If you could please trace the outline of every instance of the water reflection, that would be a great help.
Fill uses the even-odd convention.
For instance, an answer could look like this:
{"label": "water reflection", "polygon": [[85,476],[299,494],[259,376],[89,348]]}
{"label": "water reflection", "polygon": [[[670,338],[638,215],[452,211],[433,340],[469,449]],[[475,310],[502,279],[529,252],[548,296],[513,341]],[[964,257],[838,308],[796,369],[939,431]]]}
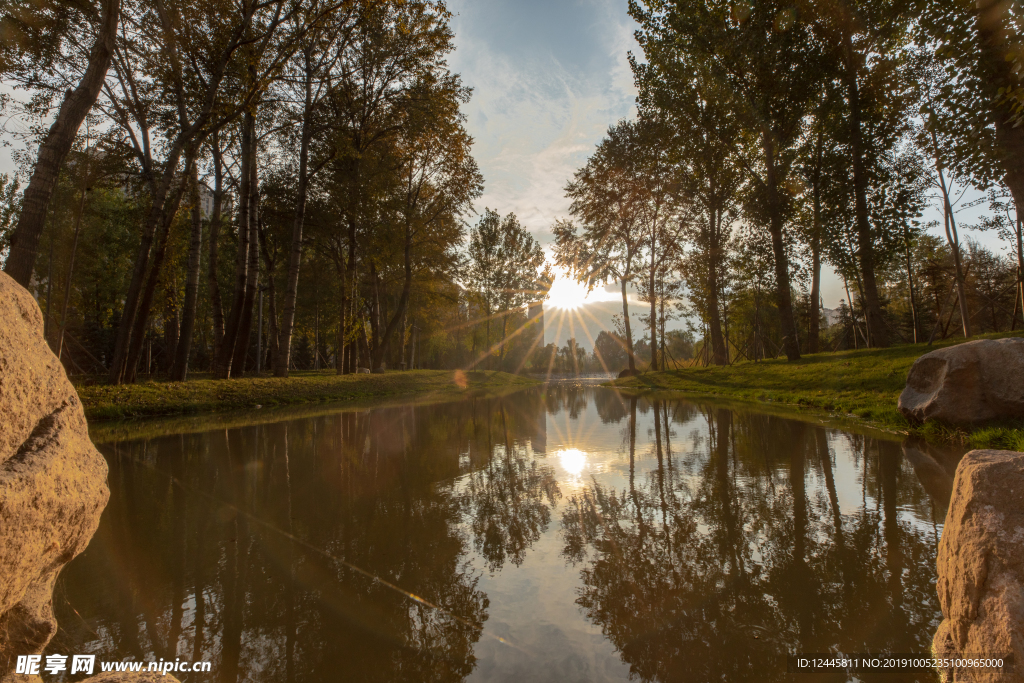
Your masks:
{"label": "water reflection", "polygon": [[627,427],[630,465],[628,486],[617,488],[596,482],[570,500],[563,514],[564,556],[580,570],[582,585],[577,602],[612,641],[635,677],[645,681],[770,680],[785,678],[785,652],[928,652],[939,609],[933,583],[938,513],[927,519],[900,519],[900,507],[930,508],[896,443],[846,436],[864,472],[862,506],[842,511],[835,482],[835,453],[826,430],[800,422],[715,408],[703,409],[704,431],[691,432],[687,457],[673,453],[672,440],[680,420],[672,419],[668,404],[652,402],[654,468],[639,478],[634,464],[638,406],[630,401]]}
{"label": "water reflection", "polygon": [[784,418],[714,406],[621,397],[609,389],[567,383],[493,399],[348,412],[262,425],[107,445],[112,499],[90,548],[63,572],[54,601],[61,629],[50,652],[92,652],[107,658],[211,660],[214,672],[195,681],[572,680],[779,680],[786,650],[926,652],[939,615],[934,586],[934,555],[948,493],[950,454],[854,434]]}

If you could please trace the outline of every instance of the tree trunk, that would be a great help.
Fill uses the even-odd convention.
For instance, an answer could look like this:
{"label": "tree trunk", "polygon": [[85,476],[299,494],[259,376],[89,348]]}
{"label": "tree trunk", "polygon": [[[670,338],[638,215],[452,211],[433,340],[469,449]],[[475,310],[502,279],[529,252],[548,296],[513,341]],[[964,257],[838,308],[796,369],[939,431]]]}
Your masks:
{"label": "tree trunk", "polygon": [[231,378],[244,376],[252,328],[253,312],[258,285],[259,269],[258,237],[259,225],[259,201],[257,167],[257,143],[254,120],[253,129],[251,157],[249,168],[250,179],[249,186],[248,216],[249,230],[249,244],[247,274],[243,306],[239,320],[239,326],[234,345],[234,350],[230,374]]}
{"label": "tree trunk", "polygon": [[405,311],[403,311],[400,328],[401,332],[401,340],[400,365],[405,366],[408,335],[408,305]]}
{"label": "tree trunk", "polygon": [[268,364],[273,372],[278,359],[277,347],[279,330],[276,306],[276,285],[275,280],[276,258],[271,258],[270,250],[267,242],[265,230],[262,221],[257,221],[259,244],[264,266],[266,281],[265,289],[269,300],[268,321],[269,328],[268,343],[269,360]]}
{"label": "tree trunk", "polygon": [[214,174],[214,184],[210,217],[209,242],[209,263],[208,282],[214,341],[214,365],[220,353],[224,335],[224,317],[218,276],[219,258],[219,244],[222,213],[223,191],[223,162],[218,133],[214,133],[211,137],[211,144]]}
{"label": "tree trunk", "polygon": [[660,351],[662,362],[662,368],[663,370],[667,369],[667,356],[665,338],[666,317],[665,316],[665,297],[663,296],[660,300]]}
{"label": "tree trunk", "polygon": [[714,363],[720,366],[728,364],[728,354],[723,335],[720,311],[719,290],[719,266],[721,258],[721,247],[719,243],[721,212],[712,210],[709,214],[709,222],[708,277],[707,283],[708,293],[708,318]]}
{"label": "tree trunk", "polygon": [[766,182],[768,187],[770,207],[769,214],[770,223],[769,228],[774,258],[774,265],[776,280],[776,301],[780,316],[780,324],[783,335],[783,346],[789,361],[800,359],[800,353],[792,302],[791,287],[787,256],[783,234],[783,221],[779,198],[780,189],[775,167],[774,146],[766,130],[762,135],[766,164]]}
{"label": "tree trunk", "polygon": [[191,177],[192,193],[191,230],[189,255],[181,324],[176,353],[171,371],[171,381],[186,381],[196,319],[200,275],[202,240],[202,218],[197,174],[194,170]]}
{"label": "tree trunk", "polygon": [[[962,323],[962,330],[966,339],[972,337],[969,312],[966,297],[966,285],[959,244],[958,234],[946,184],[944,178],[943,167],[938,155],[938,148],[936,143],[936,168],[939,179],[944,206],[944,227],[947,241],[952,253],[954,263],[957,294]],[[933,132],[933,141],[936,139]]]}
{"label": "tree trunk", "polygon": [[[149,273],[141,292],[133,326],[129,332],[122,377],[122,381],[135,382],[137,368],[146,334],[153,297],[157,288],[169,238],[169,234],[184,191],[184,183],[180,183],[173,193],[164,214],[153,253]],[[191,167],[193,161],[190,157],[186,162],[186,170]]]}
{"label": "tree trunk", "polygon": [[909,233],[905,223],[903,227],[903,232],[905,252],[905,259],[908,281],[913,329],[913,339],[915,344],[919,342],[919,331],[920,325],[918,315],[915,293],[912,266],[911,245]]}
{"label": "tree trunk", "polygon": [[346,344],[348,350],[345,369],[345,374],[354,373],[356,369],[356,351],[355,341],[350,331],[354,329],[355,319],[356,291],[355,287],[356,277],[355,259],[356,255],[356,221],[349,216],[348,221],[348,253],[345,266],[346,279],[343,283],[343,320]]}
{"label": "tree trunk", "polygon": [[67,93],[54,121],[40,147],[35,167],[29,183],[24,192],[22,208],[17,225],[11,237],[10,250],[4,271],[25,288],[29,286],[37,255],[38,243],[44,227],[50,201],[57,182],[63,161],[73,145],[78,129],[95,102],[105,79],[114,49],[120,10],[120,0],[103,0],[97,38],[90,53],[86,70],[78,86]]}
{"label": "tree trunk", "polygon": [[180,336],[180,310],[176,298],[177,294],[176,279],[174,283],[167,282],[166,278],[162,285],[164,300],[163,320],[164,340],[164,356],[160,367],[170,373],[176,354]]}
{"label": "tree trunk", "polygon": [[816,234],[812,239],[812,265],[810,299],[809,306],[808,353],[813,354],[819,351],[821,306],[820,302],[821,296],[821,260],[820,237]]}
{"label": "tree trunk", "polygon": [[[375,347],[373,352],[371,372],[379,372],[381,363],[395,332],[407,309],[412,283],[412,265],[411,261],[412,241],[412,228],[407,224],[405,234],[404,257],[404,278],[402,291],[397,308],[382,335],[378,340],[380,322],[377,323],[377,328],[374,332],[375,340]],[[375,303],[379,298],[377,294],[376,274],[375,277]],[[379,312],[379,302],[375,304]]]}
{"label": "tree trunk", "polygon": [[1017,268],[1018,284],[1018,297],[1021,307],[1022,318],[1024,318],[1024,239],[1022,221],[1018,214],[1016,231],[1017,243],[1017,256],[1018,264]]}
{"label": "tree trunk", "polygon": [[[154,188],[151,198],[151,206],[142,230],[141,239],[133,267],[132,277],[126,295],[110,368],[109,381],[113,384],[120,384],[128,373],[127,358],[140,308],[140,304],[147,271],[149,267],[154,238],[158,227],[165,226],[165,215],[168,209],[165,204],[175,178],[177,165],[184,147],[184,137],[180,134],[169,151],[161,178]],[[172,199],[173,210],[177,211],[177,205]],[[157,239],[158,246],[161,240]]]}
{"label": "tree trunk", "polygon": [[621,291],[623,310],[623,319],[627,350],[628,360],[628,367],[631,374],[636,372],[635,360],[629,315],[627,291],[627,278],[624,276],[621,280]]}
{"label": "tree trunk", "polygon": [[283,311],[280,328],[278,346],[279,360],[275,368],[276,376],[287,377],[290,356],[291,338],[294,322],[298,281],[302,255],[302,236],[308,184],[308,165],[309,147],[312,135],[312,88],[311,57],[308,50],[305,55],[306,70],[305,77],[305,97],[300,145],[297,194],[296,203],[283,304]]}
{"label": "tree trunk", "polygon": [[412,330],[412,335],[410,357],[409,366],[411,370],[416,370],[416,356],[417,336],[418,328],[414,319]]}
{"label": "tree trunk", "polygon": [[868,213],[867,198],[867,177],[864,167],[861,131],[861,113],[859,97],[857,58],[853,50],[849,27],[845,28],[843,37],[846,66],[847,91],[850,110],[850,138],[855,199],[855,212],[860,262],[864,286],[864,306],[866,323],[872,346],[883,348],[889,346],[887,330],[880,304],[875,272],[875,254]]}
{"label": "tree trunk", "polygon": [[650,335],[650,346],[651,358],[650,369],[655,371],[659,370],[657,348],[657,306],[656,281],[656,252],[657,244],[655,227],[652,227],[651,242],[650,264],[648,280],[648,289],[650,302],[650,323],[649,327]]}
{"label": "tree trunk", "polygon": [[815,153],[816,161],[814,176],[812,218],[812,233],[810,241],[812,261],[810,304],[810,324],[808,330],[808,353],[813,354],[819,352],[820,339],[821,295],[821,184],[821,170],[823,150],[823,130],[819,129]]}
{"label": "tree trunk", "polygon": [[224,379],[230,377],[235,343],[245,301],[246,285],[248,279],[250,218],[251,180],[250,165],[254,159],[251,149],[255,144],[255,120],[252,114],[248,112],[244,115],[242,126],[241,153],[241,170],[238,219],[238,246],[236,254],[235,279],[232,303],[226,323],[220,351],[217,357],[214,371],[217,378]]}
{"label": "tree trunk", "polygon": [[56,347],[56,355],[60,361],[62,357],[63,344],[66,328],[68,311],[70,300],[72,279],[85,206],[87,188],[82,187],[78,211],[76,215],[72,247],[65,284],[65,292]]}

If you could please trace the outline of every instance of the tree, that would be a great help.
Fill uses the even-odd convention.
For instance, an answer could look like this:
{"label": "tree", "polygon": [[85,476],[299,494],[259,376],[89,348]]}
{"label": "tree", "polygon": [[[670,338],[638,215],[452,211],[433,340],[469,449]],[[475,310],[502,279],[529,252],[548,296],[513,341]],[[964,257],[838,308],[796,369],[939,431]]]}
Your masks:
{"label": "tree", "polygon": [[729,115],[728,92],[721,87],[706,65],[690,55],[644,33],[642,44],[648,61],[644,64],[631,57],[631,65],[640,88],[640,102],[645,111],[653,108],[671,130],[668,153],[671,162],[678,167],[675,177],[680,185],[679,190],[694,206],[693,214],[683,225],[683,238],[692,250],[687,258],[690,296],[702,302],[698,307],[709,326],[715,363],[721,365],[729,361],[723,333],[719,298],[722,292],[726,254],[737,207],[738,192],[744,176],[738,155],[741,131],[735,118]]}
{"label": "tree", "polygon": [[[545,263],[545,257],[539,244],[521,225],[514,213],[510,213],[503,219],[494,211],[485,208],[485,213],[471,234],[468,251],[470,266],[467,282],[477,293],[484,306],[484,320],[486,333],[485,354],[490,357],[497,348],[500,365],[504,364],[506,346],[509,340],[507,326],[510,313],[521,309],[528,304],[543,299],[552,277]],[[491,346],[490,319],[499,314],[502,322],[501,338],[497,345]]]}
{"label": "tree", "polygon": [[[328,96],[336,81],[344,75],[337,73],[337,66],[341,64],[354,36],[357,16],[353,5],[345,5],[324,18],[318,16],[315,7],[296,16],[296,33],[304,33],[300,48],[288,65],[291,77],[284,79],[286,98],[292,104],[291,120],[298,123],[298,162],[295,206],[281,321],[275,342],[274,375],[287,378],[289,367],[292,330],[294,321],[299,273],[302,255],[302,240],[307,200],[310,182],[335,156],[338,147],[330,144],[317,146],[320,153],[311,168],[309,157],[315,134],[318,139],[329,129],[320,103]],[[305,24],[311,24],[306,31],[300,28]]]}
{"label": "tree", "polygon": [[613,332],[602,330],[594,341],[594,355],[606,372],[618,372],[628,361],[626,347],[623,339]]}
{"label": "tree", "polygon": [[[113,53],[120,11],[120,0],[102,0],[95,41],[86,61],[84,72],[76,88],[68,91],[49,130],[40,145],[37,160],[28,185],[25,190],[17,226],[10,238],[9,253],[3,270],[23,286],[28,287],[36,259],[39,239],[46,221],[47,210],[63,161],[71,149],[80,126],[95,103],[106,78]],[[15,19],[8,14],[4,23],[9,24]]]}
{"label": "tree", "polygon": [[[269,78],[292,49],[289,41],[274,51],[268,49],[284,16],[284,4],[278,1],[263,6],[245,1],[236,13],[216,4],[189,5],[185,0],[173,5],[133,6],[132,30],[121,31],[115,49],[114,68],[115,78],[104,85],[106,100],[104,111],[120,129],[119,143],[134,157],[149,194],[150,209],[142,227],[142,236],[125,302],[108,379],[114,384],[133,379],[148,323],[150,307],[166,252],[169,231],[188,184],[184,179],[189,176],[205,137],[227,125],[249,109]],[[261,54],[260,66],[249,60],[244,78],[231,78],[231,93],[220,89],[235,66],[236,52],[245,45],[248,54]],[[228,324],[228,333],[235,334],[241,311]],[[157,149],[150,137],[162,133],[166,142]],[[202,25],[204,40],[193,40],[192,29]],[[246,195],[240,192],[240,208],[247,207]],[[163,150],[162,160],[153,157],[159,148]],[[158,44],[150,40],[153,34],[161,38]],[[233,348],[234,336],[224,346]]]}
{"label": "tree", "polygon": [[582,222],[580,228],[570,221],[558,221],[552,229],[555,237],[555,263],[565,268],[589,289],[616,280],[620,283],[623,309],[624,336],[629,356],[629,372],[636,373],[632,333],[629,314],[627,287],[637,274],[637,261],[650,237],[651,222],[645,223],[645,202],[650,198],[643,185],[647,181],[643,159],[647,149],[637,123],[621,121],[610,129],[585,166],[576,172],[573,180],[566,187],[566,194],[572,201],[570,212]]}
{"label": "tree", "polygon": [[800,357],[791,293],[790,266],[786,247],[788,226],[793,211],[794,149],[803,131],[806,117],[820,93],[824,81],[828,76],[826,51],[813,32],[809,17],[788,2],[780,0],[750,4],[715,0],[706,3],[658,2],[631,3],[630,14],[642,25],[638,36],[646,52],[656,55],[675,49],[706,69],[709,77],[722,89],[722,101],[727,107],[728,117],[736,118],[743,131],[745,144],[739,150],[749,184],[748,218],[766,229],[771,238],[775,272],[777,305],[780,312],[785,352],[791,361]]}

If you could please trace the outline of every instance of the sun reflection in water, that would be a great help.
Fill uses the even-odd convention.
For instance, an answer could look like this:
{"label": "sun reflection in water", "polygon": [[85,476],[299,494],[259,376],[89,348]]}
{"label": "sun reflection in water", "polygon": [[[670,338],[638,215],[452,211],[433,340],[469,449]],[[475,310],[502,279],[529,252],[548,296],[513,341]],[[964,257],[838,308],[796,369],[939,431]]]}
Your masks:
{"label": "sun reflection in water", "polygon": [[580,476],[587,463],[587,456],[585,452],[575,448],[568,448],[564,449],[560,449],[557,453],[562,468],[575,477]]}

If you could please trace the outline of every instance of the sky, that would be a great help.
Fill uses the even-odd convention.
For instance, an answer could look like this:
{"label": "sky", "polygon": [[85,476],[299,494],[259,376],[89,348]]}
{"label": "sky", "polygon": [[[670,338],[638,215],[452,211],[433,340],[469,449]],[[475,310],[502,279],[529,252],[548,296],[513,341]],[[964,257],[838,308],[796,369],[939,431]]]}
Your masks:
{"label": "sky", "polygon": [[[627,54],[641,52],[633,36],[635,25],[623,0],[456,0],[449,3],[457,48],[448,63],[474,91],[471,101],[464,108],[468,129],[475,139],[473,152],[485,179],[484,195],[475,203],[480,214],[486,206],[504,215],[512,211],[545,248],[551,243],[550,227],[556,219],[569,217],[564,188],[576,169],[582,166],[611,125],[624,118],[634,118],[636,93]],[[618,292],[595,292],[588,303],[574,314],[563,314],[547,305],[546,339],[562,344],[571,336],[590,349],[600,329],[611,329],[611,315],[622,310]]]}

